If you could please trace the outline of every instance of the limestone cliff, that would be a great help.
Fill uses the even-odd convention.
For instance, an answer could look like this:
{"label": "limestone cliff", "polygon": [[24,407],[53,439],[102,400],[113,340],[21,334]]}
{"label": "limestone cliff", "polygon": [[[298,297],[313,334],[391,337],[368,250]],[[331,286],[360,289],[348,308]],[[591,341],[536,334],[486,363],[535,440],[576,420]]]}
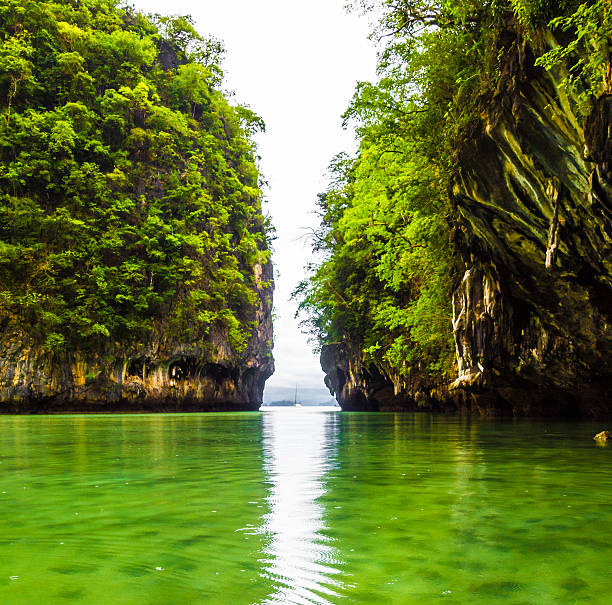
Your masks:
{"label": "limestone cliff", "polygon": [[455,380],[450,385],[418,383],[394,386],[389,378],[359,366],[348,344],[324,346],[321,358],[327,384],[345,409],[411,409],[423,404],[435,409],[461,409],[489,414],[602,416],[611,412],[612,393],[612,95],[603,95],[595,102],[585,130],[560,82],[563,75],[537,68],[530,47],[518,37],[508,44],[510,50],[495,93],[486,101],[481,130],[461,153],[449,196],[454,208],[454,245],[463,267],[452,295],[455,350]]}
{"label": "limestone cliff", "polygon": [[461,156],[461,169],[454,182],[451,196],[457,212],[456,243],[466,269],[453,295],[453,323],[456,347],[457,378],[450,388],[450,396],[461,404],[502,412],[558,414],[575,413],[601,415],[610,409],[612,378],[612,331],[610,327],[612,284],[612,206],[610,162],[611,96],[602,96],[596,103],[584,133],[556,75],[535,69],[527,45],[517,43],[514,50],[515,67],[511,76],[501,79],[483,135]]}
{"label": "limestone cliff", "polygon": [[222,91],[221,44],[198,35],[189,17],[148,16],[118,1],[70,0],[27,2],[12,0],[0,8],[0,366],[0,412],[257,409],[261,403],[264,381],[273,371],[271,310],[273,281],[268,222],[262,211],[262,180],[252,134],[263,128],[263,121],[249,109],[231,104]]}
{"label": "limestone cliff", "polygon": [[199,342],[182,342],[164,335],[163,329],[147,344],[138,348],[116,345],[97,352],[74,351],[60,355],[51,353],[36,345],[15,325],[5,320],[0,341],[0,413],[42,413],[60,411],[108,412],[113,411],[201,411],[256,410],[261,406],[265,381],[273,373],[274,365],[272,354],[272,299],[273,281],[271,262],[254,267],[258,287],[256,304],[252,307],[251,319],[254,324],[250,344],[238,358],[234,355],[223,330],[212,330],[208,338]]}

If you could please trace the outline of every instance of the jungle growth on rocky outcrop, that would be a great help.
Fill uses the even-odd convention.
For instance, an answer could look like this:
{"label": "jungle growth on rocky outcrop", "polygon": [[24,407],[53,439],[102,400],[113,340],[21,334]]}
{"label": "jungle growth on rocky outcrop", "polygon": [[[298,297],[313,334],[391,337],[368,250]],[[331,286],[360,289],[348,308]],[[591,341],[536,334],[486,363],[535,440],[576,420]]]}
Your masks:
{"label": "jungle growth on rocky outcrop", "polygon": [[322,360],[329,385],[346,408],[399,408],[422,404],[522,413],[609,409],[607,386],[611,373],[610,296],[612,292],[610,203],[610,53],[612,49],[612,11],[607,1],[456,0],[364,0],[356,4],[367,10],[376,7],[384,14],[373,36],[382,41],[378,83],[360,83],[344,119],[355,122],[361,143],[356,157],[338,156],[331,165],[332,184],[320,198],[322,224],[314,245],[323,257],[297,291],[310,331],[323,346]]}
{"label": "jungle growth on rocky outcrop", "polygon": [[[38,389],[32,376],[19,379],[20,355],[35,351],[42,367],[74,366],[76,357],[89,366],[85,383],[114,372],[121,383],[132,360],[141,359],[137,376],[160,356],[195,355],[200,362],[239,360],[250,352],[260,316],[270,314],[271,278],[267,226],[261,210],[260,181],[250,134],[264,124],[248,108],[232,107],[219,91],[221,44],[198,35],[188,18],[147,17],[112,0],[56,1],[8,0],[0,5],[0,324],[2,328],[2,398],[51,395],[64,389],[64,397],[76,397],[70,375],[50,392]],[[270,357],[271,333],[268,325],[259,347],[263,356]]]}

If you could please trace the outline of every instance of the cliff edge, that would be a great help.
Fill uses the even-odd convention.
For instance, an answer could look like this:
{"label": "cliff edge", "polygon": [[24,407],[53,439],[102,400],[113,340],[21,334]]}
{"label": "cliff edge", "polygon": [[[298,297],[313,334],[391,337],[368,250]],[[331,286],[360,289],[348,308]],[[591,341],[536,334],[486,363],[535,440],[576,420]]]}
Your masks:
{"label": "cliff edge", "polygon": [[253,330],[248,348],[239,356],[233,355],[226,332],[214,331],[208,339],[195,343],[185,343],[166,337],[135,349],[119,346],[96,352],[80,351],[53,353],[34,343],[16,327],[4,329],[0,341],[0,413],[98,412],[175,411],[223,411],[258,410],[262,403],[265,381],[275,371],[271,348],[273,338],[272,317],[272,264],[256,267],[261,287],[253,311]]}
{"label": "cliff edge", "polygon": [[447,379],[433,377],[418,360],[390,369],[382,361],[368,362],[357,329],[348,330],[340,341],[322,345],[321,362],[327,385],[344,410],[412,410],[463,411],[491,415],[567,416],[601,417],[612,413],[612,97],[609,84],[603,94],[591,99],[589,115],[584,119],[567,85],[567,74],[562,64],[546,71],[535,59],[557,44],[546,28],[527,38],[510,15],[498,36],[503,42],[501,66],[494,88],[480,98],[481,115],[471,137],[460,148],[449,184],[450,229],[455,265],[451,295],[454,357]]}

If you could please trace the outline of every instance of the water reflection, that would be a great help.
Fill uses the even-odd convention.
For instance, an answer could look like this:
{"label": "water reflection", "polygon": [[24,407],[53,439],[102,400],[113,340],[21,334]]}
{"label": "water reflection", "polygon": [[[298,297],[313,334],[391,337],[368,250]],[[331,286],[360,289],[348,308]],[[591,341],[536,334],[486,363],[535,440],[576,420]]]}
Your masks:
{"label": "water reflection", "polygon": [[262,577],[269,579],[275,590],[262,603],[330,603],[329,598],[338,596],[336,590],[342,586],[338,578],[340,562],[331,539],[325,533],[326,525],[321,497],[326,493],[325,476],[333,464],[336,455],[339,426],[337,413],[307,413],[290,409],[270,411],[263,414],[263,445],[265,458],[264,469],[270,481],[269,511],[260,530],[268,539],[262,561]]}
{"label": "water reflection", "polygon": [[611,448],[598,448],[591,438],[597,427],[587,423],[520,422],[411,414],[343,414],[291,409],[249,414],[12,417],[0,416],[0,605],[30,605],[44,599],[54,604],[123,605],[329,603],[418,605],[438,602],[475,605],[570,604],[608,605],[611,582],[612,493]]}

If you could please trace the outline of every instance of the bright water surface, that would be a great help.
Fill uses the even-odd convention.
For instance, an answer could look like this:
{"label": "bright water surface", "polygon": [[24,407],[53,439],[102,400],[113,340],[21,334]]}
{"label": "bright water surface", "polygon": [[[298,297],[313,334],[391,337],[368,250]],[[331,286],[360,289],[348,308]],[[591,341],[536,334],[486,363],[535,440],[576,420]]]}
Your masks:
{"label": "bright water surface", "polygon": [[612,603],[612,447],[597,447],[591,436],[603,427],[587,423],[482,420],[425,415],[355,414],[304,408],[233,414],[0,417],[0,601],[2,605],[82,603],[92,605],[151,605],[309,603],[544,605]]}

